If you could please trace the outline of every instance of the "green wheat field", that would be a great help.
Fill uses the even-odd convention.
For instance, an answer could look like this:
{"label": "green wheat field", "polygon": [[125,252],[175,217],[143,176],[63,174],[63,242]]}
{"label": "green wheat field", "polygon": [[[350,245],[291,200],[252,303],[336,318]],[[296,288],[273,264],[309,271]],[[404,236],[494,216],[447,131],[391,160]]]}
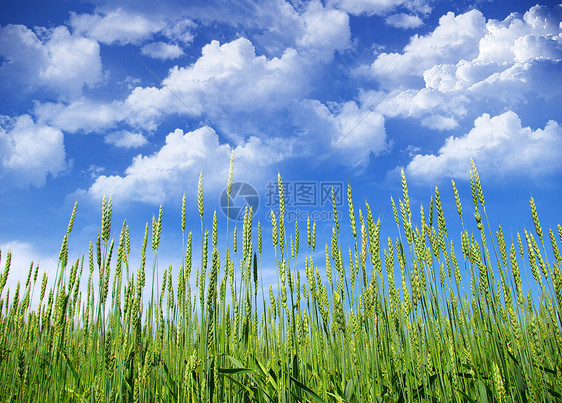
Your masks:
{"label": "green wheat field", "polygon": [[[247,209],[242,228],[219,230],[215,212],[211,229],[204,228],[203,175],[199,176],[198,217],[190,217],[204,236],[195,239],[186,227],[185,195],[182,204],[183,261],[179,267],[157,267],[163,212],[146,225],[139,267],[131,266],[129,231],[124,221],[118,238],[111,238],[112,200],[103,200],[100,233],[80,260],[69,262],[68,242],[76,213],[76,204],[61,247],[55,279],[38,278],[38,267],[31,264],[26,282],[5,290],[11,262],[11,252],[1,252],[0,299],[0,400],[8,402],[141,402],[442,402],[553,402],[562,400],[562,258],[559,250],[562,228],[543,230],[532,197],[529,204],[534,226],[507,240],[500,228],[490,229],[478,172],[473,163],[470,178],[473,206],[463,211],[454,181],[452,185],[462,231],[454,236],[448,234],[438,188],[414,220],[405,177],[402,171],[402,200],[391,201],[398,232],[397,239],[380,239],[381,220],[375,220],[367,202],[357,210],[348,187],[349,221],[339,222],[336,213],[329,245],[316,245],[316,224],[308,222],[285,227],[283,186],[279,176],[280,215],[266,224],[253,222],[252,211]],[[262,285],[261,266],[277,267],[277,283]],[[533,293],[521,284],[525,272],[532,272]],[[352,231],[351,245],[344,245],[339,230]],[[152,249],[152,268],[146,266],[148,246]],[[477,228],[474,234],[465,229],[468,219]],[[226,239],[226,248],[218,248],[217,238]],[[226,191],[232,188],[232,162]]]}

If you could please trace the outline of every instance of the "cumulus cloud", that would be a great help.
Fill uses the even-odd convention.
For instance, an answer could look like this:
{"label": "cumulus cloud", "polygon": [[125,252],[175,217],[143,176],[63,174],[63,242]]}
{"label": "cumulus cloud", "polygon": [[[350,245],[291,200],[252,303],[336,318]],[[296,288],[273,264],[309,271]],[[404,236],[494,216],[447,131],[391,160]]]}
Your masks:
{"label": "cumulus cloud", "polygon": [[[370,71],[384,86],[394,82],[403,74],[409,74],[408,68],[419,66],[411,71],[412,75],[422,75],[425,86],[420,88],[410,82],[411,89],[400,87],[388,95],[386,101],[378,108],[384,115],[390,117],[413,117],[419,119],[421,124],[427,127],[442,130],[454,129],[460,120],[472,114],[477,116],[490,109],[501,110],[508,108],[516,110],[519,105],[532,102],[532,98],[559,99],[562,93],[562,82],[559,78],[562,65],[562,29],[559,25],[562,9],[534,6],[523,15],[512,14],[502,21],[492,19],[485,21],[481,13],[475,10],[456,16],[451,13],[441,17],[438,28],[424,36],[413,36],[403,52],[379,55],[370,67]],[[380,97],[379,93],[366,91],[361,96],[367,99]]]}
{"label": "cumulus cloud", "polygon": [[418,27],[424,24],[421,18],[417,16],[403,13],[394,14],[386,17],[385,22],[389,25],[397,28],[406,29],[410,29]]}
{"label": "cumulus cloud", "polygon": [[155,204],[163,203],[174,189],[182,188],[190,185],[189,180],[196,181],[200,171],[204,170],[207,177],[214,178],[216,173],[221,178],[226,177],[226,171],[230,153],[228,145],[219,145],[218,138],[213,130],[206,126],[192,132],[184,133],[180,128],[167,135],[165,145],[158,151],[152,155],[144,156],[140,154],[134,158],[131,164],[126,170],[123,176],[116,175],[108,176],[103,175],[99,176],[89,189],[88,194],[95,199],[99,199],[105,195],[112,195],[115,201],[137,201]]}
{"label": "cumulus cloud", "polygon": [[206,115],[218,119],[241,112],[254,113],[259,109],[262,113],[286,106],[296,97],[308,90],[303,63],[307,62],[302,59],[294,49],[289,49],[279,58],[268,58],[256,55],[254,46],[247,38],[241,38],[221,45],[218,41],[213,41],[203,47],[201,57],[189,67],[173,67],[163,81],[161,88],[147,87],[137,87],[122,104],[127,114],[129,123],[137,125],[154,127],[163,115],[175,113],[194,116]]}
{"label": "cumulus cloud", "polygon": [[528,50],[523,48],[527,45],[531,45],[536,40],[543,42],[544,39],[551,39],[559,43],[560,39],[559,36],[561,28],[559,24],[562,14],[562,7],[556,7],[551,8],[544,6],[536,5],[530,8],[522,17],[516,14],[511,14],[502,21],[498,20],[489,20],[486,25],[487,30],[486,34],[481,40],[479,44],[479,53],[478,60],[485,62],[493,62],[499,65],[505,63],[511,64],[513,62],[515,53],[521,51],[530,53],[532,58],[538,55],[544,55],[543,51],[536,52],[540,48],[536,46],[530,46]]}
{"label": "cumulus cloud", "polygon": [[389,146],[384,125],[384,119],[381,114],[359,106],[352,100],[341,104],[331,104],[330,107],[315,100],[304,100],[298,104],[294,116],[295,123],[301,131],[301,140],[306,154],[316,157],[327,156],[335,158],[339,163],[347,166],[364,167],[369,161],[370,154],[377,156],[387,150]]}
{"label": "cumulus cloud", "polygon": [[8,25],[0,28],[0,55],[4,60],[0,66],[0,76],[7,85],[12,85],[29,90],[45,87],[65,97],[74,97],[81,94],[83,86],[92,87],[103,79],[99,45],[96,41],[75,35],[71,35],[66,27],[60,26],[53,29],[38,29],[40,36],[23,25]]}
{"label": "cumulus cloud", "polygon": [[329,5],[325,5],[319,0],[293,2],[274,0],[266,0],[258,2],[251,0],[240,0],[236,2],[228,2],[211,0],[204,2],[204,7],[192,0],[187,4],[182,4],[182,10],[193,19],[200,21],[202,25],[225,24],[236,28],[237,32],[246,32],[245,36],[251,39],[254,44],[269,57],[280,57],[288,47],[303,53],[310,51],[305,57],[329,59],[334,50],[351,47],[348,13],[344,10],[336,9]]}
{"label": "cumulus cloud", "polygon": [[147,131],[155,130],[162,118],[171,114],[178,114],[199,117],[205,114],[215,119],[224,118],[225,115],[243,112],[252,113],[270,111],[289,106],[294,100],[310,90],[307,80],[307,74],[313,66],[294,49],[290,48],[279,58],[256,55],[255,48],[247,38],[240,38],[222,45],[217,41],[213,41],[203,47],[201,57],[194,63],[186,67],[176,66],[170,69],[160,88],[154,87],[135,87],[124,101],[114,101],[108,104],[82,99],[78,99],[67,104],[59,103],[49,103],[35,104],[35,113],[41,121],[69,131],[92,131],[104,128],[109,128],[119,122],[124,122]]}
{"label": "cumulus cloud", "polygon": [[[202,120],[209,117],[225,135],[244,141],[251,135],[262,136],[272,121],[265,117],[286,112],[293,102],[304,97],[312,90],[310,77],[317,72],[319,66],[330,61],[336,51],[343,51],[351,46],[351,36],[348,15],[344,12],[324,7],[318,0],[308,3],[298,12],[286,3],[282,8],[286,12],[281,20],[291,21],[290,29],[284,30],[290,38],[280,54],[273,56],[259,55],[252,41],[243,37],[224,43],[214,40],[202,47],[201,56],[192,64],[184,66],[179,65],[170,69],[159,87],[134,87],[124,99],[106,103],[81,98],[65,103],[36,103],[34,110],[39,120],[67,131],[82,131],[87,132],[112,128],[119,123],[127,123],[136,130],[154,131],[163,119],[171,115],[183,115]],[[76,33],[92,36],[105,43],[133,42],[133,36],[112,34],[103,30],[108,36],[93,35],[98,31],[88,28],[104,23],[104,18],[124,18],[129,16],[130,11],[118,10],[104,14],[100,12],[94,15],[75,16],[71,19]],[[141,51],[153,57],[174,57],[180,54],[181,48],[161,42],[154,42],[144,46]],[[234,128],[227,117],[236,115],[240,116],[239,123],[245,122],[256,127]],[[142,31],[151,33],[157,28]],[[173,35],[164,29],[163,34]],[[145,38],[139,34],[135,38]],[[243,135],[234,132],[247,133]]]}
{"label": "cumulus cloud", "polygon": [[313,56],[318,55],[320,60],[327,61],[331,60],[335,50],[343,51],[351,46],[351,35],[348,15],[344,12],[323,7],[321,3],[317,2],[311,2],[308,6],[306,10],[302,15],[301,19],[303,30],[296,42],[297,46]]}
{"label": "cumulus cloud", "polygon": [[[137,201],[157,205],[169,199],[180,189],[195,189],[200,171],[204,172],[206,188],[217,189],[224,185],[227,177],[231,151],[231,146],[219,142],[219,137],[212,128],[205,126],[193,131],[185,133],[181,129],[177,129],[166,136],[166,141],[160,150],[150,155],[137,155],[123,175],[99,176],[87,191],[81,192],[96,200],[111,194],[116,202]],[[291,149],[291,140],[275,138],[264,141],[252,136],[246,143],[235,148],[234,152],[237,160],[237,166],[265,167],[287,157]],[[250,180],[264,174],[265,170],[261,169],[253,173],[247,170],[237,177]]]}
{"label": "cumulus cloud", "polygon": [[170,44],[160,41],[144,45],[141,49],[141,53],[152,58],[164,60],[176,59],[184,54],[183,50],[176,44]]}
{"label": "cumulus cloud", "polygon": [[0,182],[10,186],[24,188],[31,186],[40,187],[44,185],[48,175],[55,177],[66,170],[67,165],[63,140],[63,135],[61,131],[45,125],[36,124],[29,115],[23,115],[12,119],[3,116],[0,122],[0,165],[2,169],[0,173]]}
{"label": "cumulus cloud", "polygon": [[113,145],[119,148],[136,148],[141,147],[148,143],[147,138],[140,133],[136,133],[125,130],[121,130],[123,131],[119,131],[108,133],[105,137],[105,142]]}
{"label": "cumulus cloud", "polygon": [[509,111],[494,117],[484,114],[475,120],[473,129],[462,137],[449,137],[436,155],[432,154],[416,154],[407,167],[407,172],[410,177],[425,181],[432,181],[444,177],[466,178],[466,174],[470,168],[470,159],[473,158],[477,163],[479,170],[492,172],[497,175],[516,173],[524,173],[530,176],[538,176],[546,173],[559,172],[562,168],[562,161],[559,154],[562,149],[562,128],[558,122],[551,120],[546,124],[544,129],[533,130],[529,127],[523,127],[520,119],[516,113]]}
{"label": "cumulus cloud", "polygon": [[456,16],[451,11],[440,18],[438,27],[429,34],[422,36],[415,35],[411,37],[410,42],[404,48],[402,53],[380,53],[370,67],[372,75],[384,84],[393,85],[406,74],[421,75],[425,69],[438,64],[456,62],[462,59],[474,59],[478,54],[478,41],[485,33],[485,18],[479,10],[472,10],[466,13]]}
{"label": "cumulus cloud", "polygon": [[487,22],[485,35],[478,41],[478,54],[473,58],[464,59],[452,64],[437,64],[423,73],[426,87],[434,88],[444,93],[457,93],[461,91],[467,91],[477,96],[494,97],[504,101],[515,98],[523,101],[526,93],[533,92],[540,96],[547,97],[559,95],[561,86],[555,78],[559,73],[562,60],[562,28],[555,22],[560,20],[562,13],[558,7],[552,10],[542,6],[534,6],[521,18],[511,15],[503,21],[491,20]]}
{"label": "cumulus cloud", "polygon": [[562,93],[562,81],[557,79],[560,75],[562,68],[562,59],[558,61],[542,60],[538,60],[531,63],[517,64],[509,68],[499,72],[494,73],[480,82],[475,83],[467,90],[472,94],[474,98],[495,100],[510,106],[519,103],[527,103],[531,95],[539,98],[550,99],[556,97],[560,97]]}
{"label": "cumulus cloud", "polygon": [[[302,62],[294,50],[288,49],[281,58],[268,59],[264,56],[257,56],[251,42],[243,37],[234,41],[220,45],[218,41],[213,41],[203,48],[201,57],[191,66],[187,68],[172,67],[167,78],[163,81],[163,85],[197,98],[204,97],[209,105],[217,103],[227,104],[233,108],[254,108],[258,105],[263,105],[268,101],[273,103],[277,100],[285,104],[287,100],[302,90],[306,83],[298,77],[302,70]],[[219,96],[226,93],[231,96]]]}

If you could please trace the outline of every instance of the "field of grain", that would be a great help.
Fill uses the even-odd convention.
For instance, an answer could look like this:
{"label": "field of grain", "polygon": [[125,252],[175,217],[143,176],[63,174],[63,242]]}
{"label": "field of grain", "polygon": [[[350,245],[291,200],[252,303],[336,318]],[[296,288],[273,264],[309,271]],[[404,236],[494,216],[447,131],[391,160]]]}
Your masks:
{"label": "field of grain", "polygon": [[[316,223],[306,222],[287,229],[283,218],[284,204],[282,181],[279,176],[280,216],[267,223],[254,223],[252,211],[247,211],[242,228],[235,230],[225,250],[218,250],[218,238],[223,236],[214,213],[212,228],[204,228],[203,176],[199,182],[198,204],[200,217],[189,217],[188,223],[200,220],[202,239],[195,239],[186,227],[185,196],[181,224],[184,237],[183,262],[179,268],[168,267],[156,278],[163,211],[145,229],[140,267],[131,267],[129,229],[124,222],[118,238],[111,238],[112,199],[102,201],[102,227],[83,259],[69,263],[68,243],[76,212],[75,206],[61,249],[53,289],[47,290],[47,276],[38,279],[38,269],[31,264],[26,283],[5,290],[11,259],[10,251],[0,252],[4,270],[0,277],[0,401],[34,402],[45,401],[111,402],[115,401],[316,402],[527,402],[560,401],[562,397],[562,285],[560,245],[562,228],[542,229],[533,198],[529,204],[535,228],[524,230],[509,241],[500,228],[490,229],[479,175],[474,164],[470,173],[473,206],[462,208],[456,187],[452,182],[462,233],[448,234],[438,188],[419,214],[411,211],[406,179],[402,173],[402,199],[392,205],[398,232],[396,239],[380,239],[380,220],[375,220],[368,204],[356,208],[348,188],[349,223],[334,221],[330,244],[316,245]],[[262,254],[267,247],[277,269],[277,284],[264,286],[261,278]],[[344,245],[339,233],[342,226],[351,226],[353,243]],[[522,273],[529,270],[537,286],[534,294],[522,280]],[[466,220],[476,220],[476,233],[464,229]],[[201,261],[192,261],[195,248],[201,248]],[[152,267],[145,264],[152,248]],[[147,287],[153,297],[142,298]]]}

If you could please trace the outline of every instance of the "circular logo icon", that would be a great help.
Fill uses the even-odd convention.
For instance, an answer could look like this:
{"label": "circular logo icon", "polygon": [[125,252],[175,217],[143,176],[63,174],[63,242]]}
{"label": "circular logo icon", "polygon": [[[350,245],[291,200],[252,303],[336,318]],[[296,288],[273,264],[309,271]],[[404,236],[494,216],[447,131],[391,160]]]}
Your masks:
{"label": "circular logo icon", "polygon": [[245,213],[246,206],[251,207],[255,215],[259,207],[259,197],[255,188],[250,184],[243,182],[237,182],[232,185],[230,197],[228,196],[226,187],[223,190],[220,197],[220,206],[222,211],[225,216],[234,221],[243,221]]}

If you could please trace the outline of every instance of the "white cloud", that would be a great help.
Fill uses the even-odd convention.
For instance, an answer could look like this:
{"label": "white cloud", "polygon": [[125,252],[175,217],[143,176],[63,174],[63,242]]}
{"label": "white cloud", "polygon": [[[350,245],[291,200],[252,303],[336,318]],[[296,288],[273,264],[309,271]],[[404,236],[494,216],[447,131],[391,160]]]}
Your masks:
{"label": "white cloud", "polygon": [[0,28],[0,55],[5,59],[0,66],[0,76],[8,83],[17,84],[28,90],[32,90],[42,87],[46,87],[65,97],[74,97],[80,95],[84,86],[92,87],[103,79],[99,45],[95,41],[75,35],[71,35],[66,27],[60,26],[50,30],[38,29],[41,34],[41,38],[35,33],[23,25],[8,25]]}
{"label": "white cloud", "polygon": [[187,44],[193,41],[194,37],[193,31],[196,27],[196,24],[192,20],[185,18],[180,18],[173,22],[168,22],[164,28],[163,27],[162,33],[165,37],[171,40],[180,42],[184,44]]}
{"label": "white cloud", "polygon": [[450,130],[456,128],[458,124],[457,120],[453,118],[440,115],[431,115],[422,119],[421,124],[429,128],[439,130]]}
{"label": "white cloud", "polygon": [[367,108],[358,106],[355,102],[351,101],[340,104],[330,104],[330,108],[317,100],[304,100],[297,105],[294,112],[295,123],[301,130],[300,141],[303,148],[301,152],[305,155],[316,157],[329,156],[335,158],[341,164],[358,167],[365,166],[369,161],[369,155],[379,155],[388,149],[389,145],[387,141],[383,116],[378,112],[372,112]]}
{"label": "white cloud", "polygon": [[70,24],[74,33],[94,39],[101,43],[111,45],[116,44],[120,45],[131,44],[138,45],[143,41],[151,38],[155,35],[160,34],[171,40],[187,44],[193,40],[194,36],[193,32],[197,25],[193,21],[175,12],[162,12],[162,10],[143,10],[139,8],[130,9],[112,7],[103,11],[99,10],[92,14],[79,14],[71,12]]}
{"label": "white cloud", "polygon": [[329,0],[328,5],[347,12],[353,15],[359,15],[364,14],[369,16],[374,15],[384,15],[395,10],[399,7],[405,7],[413,11],[417,11],[426,14],[430,12],[431,8],[428,1],[420,0],[407,1],[405,0]]}
{"label": "white cloud", "polygon": [[[112,195],[115,202],[137,201],[156,205],[182,193],[187,189],[192,190],[196,189],[199,173],[204,172],[205,189],[219,189],[226,184],[231,151],[230,145],[219,143],[219,137],[213,129],[206,126],[185,134],[181,129],[177,129],[166,136],[166,142],[161,149],[150,155],[137,155],[122,175],[99,175],[87,191],[78,190],[76,196],[83,194],[98,201],[105,195]],[[266,177],[269,167],[293,154],[294,139],[276,138],[264,140],[252,136],[246,143],[234,148],[236,163],[236,177],[240,180],[250,181]]]}
{"label": "white cloud", "polygon": [[34,113],[37,118],[38,122],[51,125],[65,131],[72,132],[82,131],[89,132],[112,127],[117,122],[125,119],[126,113],[123,108],[122,102],[116,101],[109,103],[105,103],[92,101],[85,98],[81,98],[68,103],[70,104],[45,102],[46,103],[36,103],[34,107]]}
{"label": "white cloud", "polygon": [[399,13],[395,14],[386,17],[385,22],[387,24],[394,27],[404,29],[410,29],[418,27],[424,24],[420,17],[403,13]]}
{"label": "white cloud", "polygon": [[[256,54],[256,50],[251,41],[244,37],[222,44],[215,40],[204,46],[200,58],[190,66],[172,68],[162,83],[163,88],[136,88],[125,102],[126,109],[134,111],[135,116],[141,116],[136,120],[150,122],[163,113],[186,113],[198,116],[204,113],[214,117],[242,111],[253,112],[258,109],[274,110],[289,105],[296,98],[301,98],[310,90],[308,77],[315,72],[319,64],[329,62],[333,57],[334,51],[342,51],[351,46],[349,20],[348,15],[340,11],[324,8],[320,2],[310,2],[301,15],[296,16],[289,13],[291,17],[296,19],[290,34],[296,33],[293,46],[285,47],[280,56],[272,57]],[[145,100],[150,99],[149,106]]]}
{"label": "white cloud", "polygon": [[407,74],[420,75],[426,69],[437,64],[456,62],[462,59],[474,59],[478,54],[478,42],[485,32],[485,19],[481,12],[474,9],[466,13],[456,16],[451,11],[440,18],[438,27],[429,34],[422,36],[415,35],[411,37],[409,44],[404,47],[403,53],[381,53],[372,64],[370,68],[374,77],[387,85],[393,85]]}
{"label": "white cloud", "polygon": [[303,61],[294,49],[288,49],[281,58],[268,59],[264,56],[257,56],[251,42],[243,37],[222,45],[215,40],[202,48],[202,55],[193,65],[186,67],[173,67],[162,83],[162,88],[136,88],[124,102],[124,107],[128,112],[130,122],[134,124],[151,124],[163,114],[178,113],[199,116],[204,113],[210,116],[224,116],[225,112],[234,113],[242,111],[253,112],[259,109],[270,110],[285,106],[305,91],[307,85],[304,72]]}
{"label": "white cloud", "polygon": [[380,93],[375,91],[367,91],[360,95],[361,101],[368,105],[376,106],[378,110],[385,116],[390,117],[402,117],[423,118],[429,115],[439,115],[445,117],[463,117],[467,112],[465,105],[468,100],[466,96],[460,95],[450,99],[446,95],[435,89],[431,88],[424,88],[419,91],[412,89],[401,91],[391,95],[378,104],[381,99]]}
{"label": "white cloud", "polygon": [[[250,134],[264,138],[264,132],[270,131],[270,118],[280,112],[285,113],[293,102],[306,96],[311,89],[310,77],[317,72],[319,65],[331,61],[335,51],[342,51],[351,46],[349,20],[347,14],[341,11],[325,8],[318,0],[307,4],[299,14],[288,4],[277,7],[286,11],[281,19],[286,23],[292,22],[282,34],[291,37],[281,54],[271,57],[257,54],[253,43],[244,37],[223,44],[213,40],[202,48],[201,56],[191,65],[172,67],[159,87],[135,87],[125,99],[109,103],[80,99],[65,104],[37,103],[34,109],[40,121],[71,132],[82,131],[86,132],[112,128],[118,123],[127,123],[137,130],[154,131],[165,117],[176,114],[204,119],[209,117],[222,133],[237,141],[247,141]],[[73,19],[76,31],[86,35],[92,35],[97,31],[89,29],[109,16],[124,18],[131,13],[119,10],[91,16],[77,16]],[[154,56],[173,56],[176,48],[162,48],[163,42],[144,46],[143,51]],[[122,41],[133,41],[132,37],[125,36],[120,39],[114,34],[106,37],[94,35],[97,39],[111,43]],[[234,115],[245,116],[233,125],[228,118]],[[162,30],[163,34],[173,36],[179,35],[173,27],[170,31]],[[180,32],[191,25],[178,23]],[[239,127],[244,122],[248,122],[244,128]]]}
{"label": "white cloud", "polygon": [[[513,97],[518,91],[528,92],[533,91],[540,95],[547,96],[549,86],[559,80],[547,78],[557,71],[562,60],[562,30],[555,22],[558,17],[556,11],[540,6],[534,6],[521,18],[511,15],[503,21],[491,20],[487,22],[485,35],[478,41],[478,54],[473,58],[466,58],[454,64],[438,64],[424,72],[424,79],[427,87],[435,88],[442,92],[454,92],[467,91],[491,97],[498,97],[503,100]],[[548,68],[553,64],[558,66],[549,75]],[[551,94],[557,95],[559,86],[555,86]],[[540,81],[548,83],[547,88],[541,88]],[[537,20],[543,21],[538,25]],[[508,90],[508,95],[503,93]],[[547,90],[547,94],[541,90]]]}
{"label": "white cloud", "polygon": [[114,132],[108,133],[105,137],[105,142],[113,145],[120,148],[136,148],[141,147],[148,143],[147,138],[140,133],[135,133],[125,130]]}
{"label": "white cloud", "polygon": [[131,125],[136,126],[148,131],[152,131],[156,129],[158,125],[158,121],[165,115],[175,113],[189,114],[197,117],[201,112],[199,104],[196,100],[192,100],[172,89],[164,87],[163,88],[149,87],[136,87],[126,99],[117,103],[120,114],[116,118],[120,120],[124,120]]}
{"label": "white cloud", "polygon": [[[370,154],[378,155],[388,149],[383,117],[378,113],[371,113],[352,102],[331,105],[331,109],[317,101],[308,100],[293,105],[293,122],[301,131],[297,136],[251,136],[247,140],[241,139],[235,148],[236,166],[242,169],[242,174],[237,174],[237,178],[248,180],[261,180],[269,174],[277,162],[292,158],[307,158],[328,155],[339,163],[350,166],[364,167],[368,163]],[[106,195],[112,195],[117,202],[136,201],[157,205],[189,188],[194,190],[199,172],[203,169],[206,186],[216,190],[223,186],[227,174],[230,151],[230,145],[221,143],[215,131],[207,126],[187,133],[177,129],[166,137],[166,144],[154,154],[136,156],[122,175],[99,175],[89,189],[77,191],[76,196],[84,194],[96,201]]]}
{"label": "white cloud", "polygon": [[254,47],[250,41],[244,38],[240,38],[234,41],[221,45],[216,40],[203,47],[202,55],[192,66],[185,68],[175,67],[171,69],[167,78],[163,80],[163,84],[182,94],[188,95],[195,101],[203,97],[207,102],[208,106],[218,103],[238,109],[254,108],[258,105],[265,105],[267,100],[274,102],[278,99],[285,104],[288,98],[301,91],[305,83],[298,77],[302,70],[302,63],[294,49],[288,49],[281,58],[268,59],[264,56],[256,56]]}
{"label": "white cloud", "polygon": [[101,175],[105,170],[105,167],[100,166],[93,164],[92,164],[88,167],[89,168],[81,172],[87,174],[90,178],[94,179]]}
{"label": "white cloud", "polygon": [[26,188],[30,185],[40,187],[44,185],[48,175],[55,177],[67,169],[65,158],[64,138],[60,130],[47,126],[34,123],[32,118],[28,115],[22,115],[13,119],[4,117],[0,123],[0,165],[2,169],[0,173],[0,181],[14,187]]}
{"label": "white cloud", "polygon": [[351,46],[351,35],[348,15],[342,11],[324,8],[320,2],[311,2],[308,6],[306,10],[302,15],[301,20],[304,28],[296,42],[297,46],[304,49],[309,53],[318,54],[320,59],[324,61],[330,61],[335,50],[343,51]]}
{"label": "white cloud", "polygon": [[169,114],[179,114],[198,117],[204,114],[216,120],[241,112],[255,115],[257,110],[262,117],[269,111],[277,111],[281,108],[289,106],[293,101],[309,91],[308,76],[313,70],[314,64],[291,47],[279,58],[256,55],[254,46],[247,38],[240,38],[222,45],[217,41],[213,41],[203,47],[201,57],[189,67],[172,67],[160,87],[135,87],[125,100],[106,104],[85,99],[78,99],[68,104],[58,103],[48,103],[36,104],[34,110],[40,121],[70,131],[93,131],[114,126],[117,122],[124,122],[148,132],[156,129],[160,120]]}
{"label": "white cloud", "polygon": [[[557,22],[562,14],[560,7],[552,9],[541,6],[534,6],[522,16],[512,14],[502,21],[492,20],[485,22],[480,12],[475,10],[455,17],[450,13],[440,19],[439,25],[433,32],[421,37],[414,35],[402,53],[381,54],[370,67],[371,71],[382,83],[384,87],[408,72],[403,68],[419,65],[411,74],[422,74],[426,88],[400,88],[388,95],[386,101],[377,108],[387,117],[411,117],[419,119],[422,125],[440,130],[447,130],[455,127],[459,119],[471,114],[477,116],[488,110],[517,110],[517,106],[531,102],[533,98],[559,99],[562,93],[562,82],[559,78],[562,60],[562,29]],[[360,96],[365,99],[380,99],[380,93],[366,91]]]}
{"label": "white cloud", "polygon": [[119,44],[123,45],[129,43],[136,44],[143,40],[150,38],[151,36],[165,28],[166,22],[160,18],[150,18],[147,16],[121,9],[117,9],[103,14],[98,13],[92,14],[81,14],[71,13],[70,24],[73,28],[74,34],[86,36],[104,44]]}
{"label": "white cloud", "polygon": [[[495,63],[499,65],[506,63],[511,64],[514,59],[514,55],[517,50],[522,50],[521,45],[526,45],[527,40],[522,39],[528,35],[532,37],[543,37],[554,40],[560,43],[560,32],[561,28],[559,24],[562,14],[562,7],[556,6],[551,8],[544,6],[537,5],[532,7],[524,14],[523,18],[516,14],[512,14],[502,21],[496,20],[489,20],[486,25],[487,33],[482,39],[479,44],[479,53],[478,60]],[[524,41],[516,45],[516,41]],[[541,50],[538,54],[544,54]]]}
{"label": "white cloud", "polygon": [[300,142],[298,138],[286,136],[272,137],[262,139],[252,135],[246,142],[241,144],[234,148],[235,157],[240,163],[242,170],[256,170],[256,172],[243,172],[243,177],[249,180],[258,180],[268,176],[270,174],[275,174],[268,169],[281,161],[293,157],[300,156],[305,145]]}
{"label": "white cloud", "polygon": [[512,48],[514,55],[514,61],[518,63],[523,63],[539,59],[554,60],[562,60],[562,37],[549,36],[526,35],[516,39]]}
{"label": "white cloud", "polygon": [[226,171],[230,155],[229,147],[225,145],[219,145],[218,138],[212,129],[205,127],[185,134],[179,128],[166,136],[166,143],[159,151],[149,156],[139,155],[135,157],[123,176],[114,175],[110,176],[100,175],[88,190],[88,194],[95,199],[100,199],[105,195],[112,195],[115,201],[138,201],[155,204],[163,203],[172,192],[192,185],[197,179],[200,171],[204,170],[206,177],[213,178],[216,174],[222,178],[226,176]]}
{"label": "white cloud", "polygon": [[558,122],[550,120],[543,129],[532,130],[528,127],[522,127],[520,118],[513,111],[509,111],[494,117],[484,114],[475,120],[473,129],[462,137],[449,137],[436,155],[430,154],[423,155],[417,154],[407,166],[407,172],[410,177],[425,181],[431,181],[444,177],[466,178],[466,174],[470,168],[470,158],[474,159],[480,170],[492,172],[496,175],[513,174],[524,174],[534,176],[560,171],[562,167],[562,128]]}
{"label": "white cloud", "polygon": [[516,64],[509,68],[499,72],[494,73],[482,81],[475,83],[468,89],[473,96],[482,99],[486,99],[496,100],[509,106],[519,103],[528,103],[530,94],[542,98],[548,99],[562,96],[562,81],[558,80],[562,65],[562,61],[537,60],[531,63]]}
{"label": "white cloud", "polygon": [[174,59],[179,57],[184,54],[183,50],[176,44],[170,44],[160,41],[144,45],[141,49],[141,53],[152,58],[164,60]]}

